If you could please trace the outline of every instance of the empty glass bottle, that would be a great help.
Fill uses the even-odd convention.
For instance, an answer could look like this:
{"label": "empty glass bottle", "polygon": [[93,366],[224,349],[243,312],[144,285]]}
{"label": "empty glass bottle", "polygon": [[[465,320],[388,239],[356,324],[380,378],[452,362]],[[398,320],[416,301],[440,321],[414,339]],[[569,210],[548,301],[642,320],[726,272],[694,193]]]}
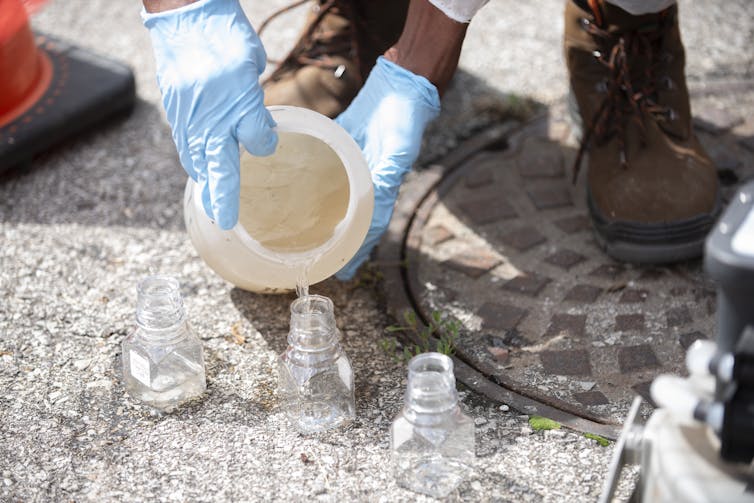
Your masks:
{"label": "empty glass bottle", "polygon": [[411,359],[408,365],[408,379],[404,408],[393,423],[391,430],[391,448],[394,473],[398,484],[408,489],[438,498],[445,497],[459,485],[468,474],[475,457],[475,432],[473,420],[462,412],[459,406],[452,361],[448,356],[438,353],[423,353]]}
{"label": "empty glass bottle", "polygon": [[190,327],[187,320],[178,281],[173,278],[159,275],[145,278],[139,283],[136,316],[137,327],[122,343],[122,359],[125,388],[135,398],[161,411],[169,412],[182,402],[202,394],[206,388],[205,372],[201,342]]}
{"label": "empty glass bottle", "polygon": [[355,405],[352,367],[339,342],[341,333],[336,328],[332,300],[315,294],[297,298],[291,305],[291,318],[288,339],[289,346],[279,359],[279,398],[291,424],[301,433],[313,433],[341,426],[355,418]]}

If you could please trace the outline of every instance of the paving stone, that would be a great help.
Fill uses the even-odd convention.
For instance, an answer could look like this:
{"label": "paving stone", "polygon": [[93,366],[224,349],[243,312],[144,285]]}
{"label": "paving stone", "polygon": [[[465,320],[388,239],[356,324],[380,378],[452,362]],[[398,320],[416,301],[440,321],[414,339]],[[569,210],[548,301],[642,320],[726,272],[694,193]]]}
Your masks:
{"label": "paving stone", "polygon": [[570,193],[567,189],[555,188],[548,188],[544,189],[531,189],[527,191],[528,195],[532,202],[538,210],[542,210],[572,206],[573,202]]}
{"label": "paving stone", "polygon": [[589,217],[585,215],[578,215],[576,216],[568,217],[554,221],[554,224],[564,232],[568,234],[572,234],[586,230],[591,228],[591,222]]}
{"label": "paving stone", "polygon": [[649,291],[642,289],[627,288],[623,292],[619,300],[620,303],[627,304],[641,303],[645,302],[649,295]]}
{"label": "paving stone", "polygon": [[465,178],[465,183],[466,187],[471,188],[477,188],[490,185],[494,182],[494,176],[493,172],[489,169],[475,169],[469,174]]}
{"label": "paving stone", "polygon": [[561,351],[544,351],[539,353],[540,360],[546,373],[557,375],[574,375],[589,376],[592,372],[589,354],[586,350],[563,350]]}
{"label": "paving stone", "polygon": [[502,363],[507,361],[510,353],[508,349],[504,348],[491,346],[492,347],[487,347],[487,350],[497,362]]}
{"label": "paving stone", "polygon": [[698,331],[686,333],[679,335],[679,342],[684,350],[688,350],[692,344],[698,340],[703,340],[708,339],[706,335]]}
{"label": "paving stone", "polygon": [[462,211],[476,224],[482,225],[506,219],[516,218],[518,215],[510,204],[498,197],[466,201],[458,204]]}
{"label": "paving stone", "polygon": [[523,151],[521,156],[516,162],[520,175],[525,178],[549,178],[562,177],[564,173],[564,158],[560,149],[552,148],[550,143],[540,143],[537,145],[527,145]]}
{"label": "paving stone", "polygon": [[486,303],[480,309],[478,314],[482,319],[482,326],[484,329],[505,330],[514,329],[527,314],[527,310],[508,304]]}
{"label": "paving stone", "polygon": [[518,348],[532,344],[527,338],[525,338],[517,328],[513,328],[505,331],[502,335],[496,336],[489,336],[490,345],[497,347],[511,347]]}
{"label": "paving stone", "polygon": [[618,356],[620,371],[625,374],[643,369],[659,367],[659,362],[651,346],[647,344],[622,347],[618,349]]}
{"label": "paving stone", "polygon": [[506,290],[533,297],[536,297],[545,287],[551,281],[550,278],[545,277],[532,272],[530,272],[517,276],[505,283],[502,288]]}
{"label": "paving stone", "polygon": [[535,229],[531,227],[524,227],[511,232],[501,237],[503,243],[514,248],[519,251],[524,252],[546,241],[545,237]]}
{"label": "paving stone", "polygon": [[574,266],[586,260],[586,257],[576,252],[566,249],[561,249],[544,259],[545,261],[566,270],[568,270]]}
{"label": "paving stone", "polygon": [[594,406],[605,405],[609,403],[609,401],[603,393],[599,391],[588,391],[586,392],[582,392],[574,393],[573,395],[576,400],[582,404],[586,406]]}
{"label": "paving stone", "polygon": [[454,237],[454,234],[443,225],[436,225],[425,230],[424,238],[429,245],[433,246],[438,245]]}
{"label": "paving stone", "polygon": [[586,284],[578,284],[571,288],[562,300],[567,301],[592,304],[596,300],[602,292],[602,288]]}
{"label": "paving stone", "polygon": [[667,314],[667,324],[669,328],[677,327],[688,324],[692,321],[692,317],[688,307],[684,306],[675,308],[669,309],[666,314]]}
{"label": "paving stone", "polygon": [[740,115],[734,114],[725,109],[704,105],[694,108],[693,126],[696,128],[714,135],[719,135],[742,123],[743,119]]}
{"label": "paving stone", "polygon": [[611,279],[615,279],[622,274],[626,270],[623,266],[615,264],[603,264],[592,270],[589,274],[590,276]]}
{"label": "paving stone", "polygon": [[586,315],[560,314],[554,314],[551,319],[550,323],[544,335],[546,339],[561,335],[571,338],[582,338],[585,332]]}
{"label": "paving stone", "polygon": [[615,317],[615,331],[634,331],[643,330],[645,327],[645,318],[643,314],[622,314]]}
{"label": "paving stone", "polygon": [[444,265],[463,273],[473,278],[478,278],[501,263],[502,260],[484,248],[475,248],[459,253],[444,262]]}

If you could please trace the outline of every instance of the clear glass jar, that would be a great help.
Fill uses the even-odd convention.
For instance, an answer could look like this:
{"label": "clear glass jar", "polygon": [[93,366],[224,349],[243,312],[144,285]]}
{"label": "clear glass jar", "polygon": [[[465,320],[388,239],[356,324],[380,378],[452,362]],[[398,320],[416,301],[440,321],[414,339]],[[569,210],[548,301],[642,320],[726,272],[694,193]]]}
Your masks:
{"label": "clear glass jar", "polygon": [[408,379],[404,408],[392,424],[391,433],[391,448],[394,473],[398,484],[413,491],[439,498],[445,497],[458,486],[469,473],[475,457],[475,430],[473,420],[462,412],[458,402],[452,361],[448,356],[438,353],[423,353],[411,359],[408,365]]}
{"label": "clear glass jar", "polygon": [[206,388],[205,370],[201,342],[190,327],[187,320],[178,281],[168,276],[150,276],[139,282],[136,315],[137,328],[122,342],[122,362],[125,388],[133,397],[158,410],[168,412],[183,402],[202,394]]}
{"label": "clear glass jar", "polygon": [[350,362],[340,344],[340,334],[335,323],[333,304],[329,298],[317,295],[310,295],[296,299],[291,305],[291,319],[288,339],[289,347],[279,356],[279,397],[290,422],[298,431],[305,434],[317,432],[341,426],[353,420],[355,416],[355,407],[353,373]]}

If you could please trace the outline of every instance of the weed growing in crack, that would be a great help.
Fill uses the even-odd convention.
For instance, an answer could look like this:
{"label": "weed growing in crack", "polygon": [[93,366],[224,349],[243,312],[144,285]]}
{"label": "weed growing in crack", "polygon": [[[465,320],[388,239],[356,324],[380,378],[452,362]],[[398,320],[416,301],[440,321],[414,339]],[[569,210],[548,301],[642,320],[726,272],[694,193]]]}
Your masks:
{"label": "weed growing in crack", "polygon": [[[427,326],[421,322],[413,310],[406,310],[403,314],[403,320],[404,324],[388,326],[385,330],[389,333],[406,334],[409,341],[418,339],[418,343],[410,342],[401,343],[393,336],[380,339],[380,346],[386,353],[393,355],[395,359],[404,363],[419,354],[434,351],[450,356],[455,353],[455,346],[461,325],[459,321],[443,315],[440,311],[433,311]],[[436,343],[433,349],[432,340]]]}

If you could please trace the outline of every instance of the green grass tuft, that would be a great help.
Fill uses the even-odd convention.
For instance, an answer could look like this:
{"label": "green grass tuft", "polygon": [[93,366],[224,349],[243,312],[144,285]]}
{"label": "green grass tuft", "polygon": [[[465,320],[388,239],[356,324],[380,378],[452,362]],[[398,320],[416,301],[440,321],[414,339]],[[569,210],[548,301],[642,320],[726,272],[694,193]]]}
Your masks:
{"label": "green grass tuft", "polygon": [[584,433],[584,437],[594,440],[600,445],[604,447],[608,446],[611,442],[609,440],[601,436],[591,433]]}
{"label": "green grass tuft", "polygon": [[561,429],[561,424],[553,420],[544,417],[538,416],[533,416],[529,418],[529,423],[532,428],[536,431],[540,431],[557,429]]}

